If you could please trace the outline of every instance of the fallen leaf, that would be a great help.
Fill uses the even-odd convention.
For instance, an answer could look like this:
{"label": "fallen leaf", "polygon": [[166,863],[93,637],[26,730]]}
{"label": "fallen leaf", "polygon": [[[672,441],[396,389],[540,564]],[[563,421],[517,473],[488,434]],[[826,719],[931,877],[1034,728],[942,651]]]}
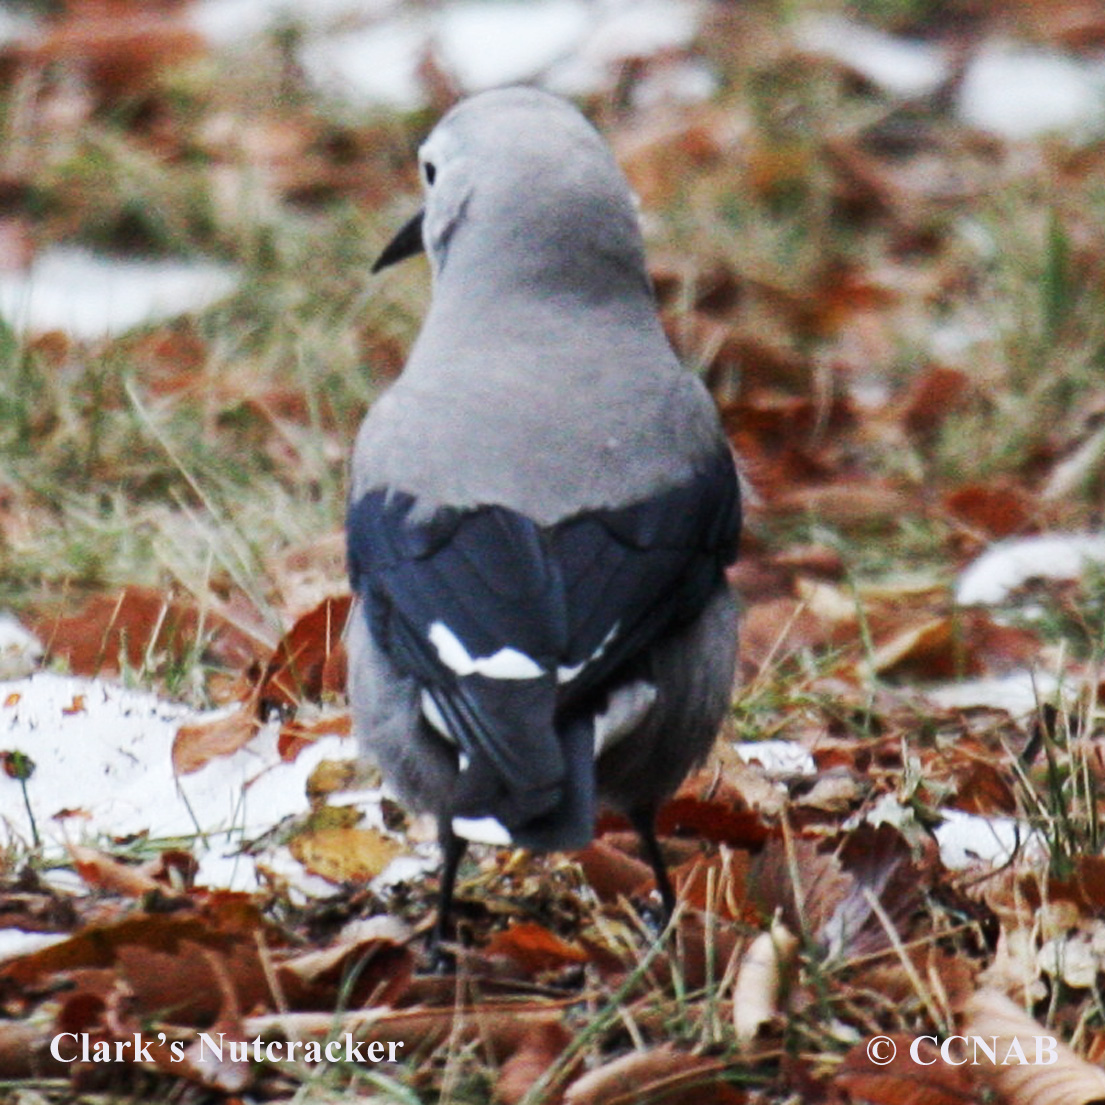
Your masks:
{"label": "fallen leaf", "polygon": [[103,891],[139,898],[146,894],[164,889],[163,885],[141,869],[125,864],[95,849],[84,846],[70,844],[67,849],[77,874],[87,885]]}
{"label": "fallen leaf", "polygon": [[883,483],[851,481],[796,488],[777,495],[768,504],[772,511],[787,514],[807,514],[824,522],[845,528],[876,525],[890,525],[916,509],[905,492]]}
{"label": "fallen leaf", "polygon": [[972,387],[969,377],[963,371],[939,366],[927,366],[912,379],[900,404],[900,416],[903,424],[910,433],[923,439],[930,438],[936,434],[950,414],[962,406]]}
{"label": "fallen leaf", "polygon": [[753,1039],[763,1025],[769,1022],[777,1013],[784,971],[789,965],[799,944],[798,939],[781,922],[774,922],[769,931],[758,934],[741,959],[732,996],[733,1021],[738,1043],[744,1044]]}
{"label": "fallen leaf", "polygon": [[635,1105],[641,1101],[658,1100],[667,1105],[701,1105],[706,1101],[719,1105],[741,1105],[746,1099],[744,1093],[720,1080],[726,1065],[721,1060],[695,1056],[678,1050],[672,1045],[666,1044],[646,1051],[637,1051],[608,1062],[579,1078],[568,1087],[564,1095],[564,1105]]}
{"label": "fallen leaf", "polygon": [[94,676],[104,673],[120,673],[124,668],[157,672],[165,662],[178,663],[193,659],[199,646],[202,653],[228,665],[244,664],[255,656],[254,641],[210,610],[203,611],[192,601],[168,596],[157,589],[131,585],[114,594],[93,595],[75,615],[56,614],[34,618],[31,625],[51,658],[64,661],[72,674]]}
{"label": "fallen leaf", "polygon": [[1023,531],[1028,524],[1030,515],[1028,496],[1022,489],[1007,481],[988,484],[973,484],[958,488],[946,495],[944,499],[945,509],[957,519],[989,538],[1000,539]]}
{"label": "fallen leaf", "polygon": [[[979,1090],[963,1067],[943,1062],[936,1047],[929,1041],[920,1041],[915,1049],[920,1061],[915,1061],[910,1052],[915,1037],[901,1032],[880,1037],[872,1035],[871,1039],[852,1048],[845,1056],[832,1085],[849,1094],[851,1100],[869,1105],[977,1105],[980,1099]],[[893,1053],[893,1058],[888,1062],[883,1061]]]}
{"label": "fallen leaf", "polygon": [[589,884],[601,900],[613,900],[620,896],[629,896],[638,891],[652,879],[653,873],[649,865],[626,854],[599,839],[592,842],[588,847],[573,854],[572,858],[581,868]]}
{"label": "fallen leaf", "polygon": [[338,598],[328,597],[312,610],[300,618],[280,642],[268,662],[258,692],[258,704],[264,716],[272,709],[292,708],[304,701],[320,701],[326,691],[344,691],[344,649],[341,638],[351,605],[351,598],[347,595]]}
{"label": "fallen leaf", "polygon": [[289,841],[289,851],[308,871],[334,883],[363,882],[378,876],[391,861],[403,852],[403,847],[396,841],[371,828],[337,827],[312,829],[299,833]]}
{"label": "fallen leaf", "polygon": [[561,939],[541,925],[530,922],[512,923],[506,930],[495,933],[484,950],[487,956],[501,956],[511,960],[529,974],[558,969],[567,965],[588,962],[588,956],[585,951]]}
{"label": "fallen leaf", "polygon": [[980,1037],[995,1050],[996,1060],[992,1063],[986,1059],[974,1066],[975,1074],[1004,1099],[1016,1105],[1093,1105],[1105,1099],[1105,1071],[1087,1062],[999,990],[980,990],[967,1000],[961,1032],[965,1037]]}
{"label": "fallen leaf", "polygon": [[199,770],[216,757],[231,755],[250,741],[260,728],[255,709],[247,705],[224,717],[208,721],[182,724],[178,729],[173,741],[172,760],[174,771],[177,775],[186,775]]}
{"label": "fallen leaf", "polygon": [[[495,1089],[495,1099],[507,1105],[517,1105],[534,1085],[556,1061],[573,1038],[572,1033],[559,1021],[533,1023],[524,1033],[515,1051],[502,1066],[498,1074]],[[575,1068],[571,1068],[565,1075],[570,1078]]]}

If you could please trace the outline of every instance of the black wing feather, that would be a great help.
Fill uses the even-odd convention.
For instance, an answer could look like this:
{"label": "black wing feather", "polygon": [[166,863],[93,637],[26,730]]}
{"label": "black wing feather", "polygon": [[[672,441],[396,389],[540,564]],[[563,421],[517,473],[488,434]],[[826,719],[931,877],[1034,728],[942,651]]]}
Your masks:
{"label": "black wing feather", "polygon": [[[402,492],[371,491],[352,504],[348,518],[349,564],[353,588],[364,600],[371,632],[399,669],[413,676],[429,691],[456,740],[474,764],[469,778],[499,781],[494,796],[483,783],[461,801],[462,813],[496,815],[509,827],[550,814],[562,796],[567,773],[578,773],[583,738],[556,731],[558,712],[601,689],[603,682],[642,653],[671,625],[697,618],[735,554],[740,525],[739,492],[732,458],[725,449],[692,481],[621,509],[587,513],[544,529],[520,513],[496,505],[462,511],[444,508],[419,518],[414,498]],[[526,654],[544,670],[538,679],[507,679],[457,673],[443,663],[428,634],[436,621],[445,624],[473,657],[488,657],[507,647]],[[558,685],[556,670],[583,666],[576,677]]]}

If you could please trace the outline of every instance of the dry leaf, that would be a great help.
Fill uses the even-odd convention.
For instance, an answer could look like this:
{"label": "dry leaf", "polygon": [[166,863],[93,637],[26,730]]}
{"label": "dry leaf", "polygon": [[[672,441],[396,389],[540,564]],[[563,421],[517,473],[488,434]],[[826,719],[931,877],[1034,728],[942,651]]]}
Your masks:
{"label": "dry leaf", "polygon": [[799,513],[808,514],[825,522],[846,528],[860,525],[891,524],[910,511],[912,506],[909,497],[900,490],[875,481],[862,482],[854,481],[796,488],[774,497],[769,504],[773,511],[790,514]]}
{"label": "dry leaf", "polygon": [[89,886],[108,892],[138,898],[155,891],[164,890],[164,886],[143,870],[123,863],[93,848],[70,844],[67,849],[78,875]]}
{"label": "dry leaf", "polygon": [[832,1085],[847,1092],[851,1100],[869,1105],[978,1105],[980,1095],[966,1068],[942,1062],[938,1050],[928,1041],[920,1041],[915,1048],[920,1061],[915,1061],[910,1053],[915,1037],[902,1032],[882,1037],[874,1037],[847,1052]]}
{"label": "dry leaf", "polygon": [[970,484],[952,491],[944,499],[945,509],[956,518],[988,537],[998,539],[1010,536],[1024,530],[1029,520],[1029,498],[1024,490],[1009,482],[1000,481],[990,484]]}
{"label": "dry leaf", "polygon": [[652,877],[652,870],[648,864],[636,859],[600,840],[595,840],[586,848],[573,854],[572,858],[581,867],[588,882],[600,899],[611,900],[623,895],[630,896],[649,883]]}
{"label": "dry leaf", "polygon": [[351,598],[347,595],[338,598],[328,597],[311,611],[299,619],[278,645],[268,663],[259,690],[259,704],[263,714],[274,708],[291,708],[304,701],[320,701],[326,692],[343,692],[345,684],[344,648],[341,637],[350,610]]}
{"label": "dry leaf", "polygon": [[775,921],[770,931],[759,934],[742,957],[733,992],[733,1020],[738,1042],[743,1044],[753,1039],[761,1027],[776,1015],[782,983],[782,972],[789,964],[800,942],[781,922]]}
{"label": "dry leaf", "polygon": [[517,1105],[531,1088],[557,1059],[574,1037],[560,1021],[536,1022],[525,1032],[517,1048],[500,1069],[495,1089],[496,1099],[507,1105]]}
{"label": "dry leaf", "polygon": [[1011,1105],[1089,1105],[1105,1101],[1105,1071],[1083,1059],[999,990],[980,990],[967,1000],[960,1033],[968,1037],[978,1036],[995,1051],[996,1058],[992,1064],[984,1054],[973,1070]]}
{"label": "dry leaf", "polygon": [[237,751],[251,740],[260,727],[255,710],[251,705],[246,705],[227,716],[209,721],[184,724],[179,727],[173,741],[172,756],[174,771],[177,775],[185,775],[199,770],[216,757],[230,755]]}
{"label": "dry leaf", "polygon": [[338,827],[311,829],[299,833],[289,841],[289,849],[295,858],[309,871],[333,883],[362,882],[378,876],[391,861],[403,852],[402,845],[374,829],[367,828]]}
{"label": "dry leaf", "polygon": [[545,971],[558,969],[567,965],[587,962],[589,957],[585,951],[561,939],[543,926],[530,922],[512,923],[506,930],[495,933],[484,950],[487,956],[502,956],[511,960],[529,974],[533,975]]}
{"label": "dry leaf", "polygon": [[707,1101],[721,1105],[738,1105],[746,1100],[743,1093],[719,1080],[725,1065],[719,1060],[695,1056],[679,1051],[673,1045],[664,1045],[647,1051],[631,1053],[609,1062],[579,1078],[568,1087],[564,1096],[564,1105],[634,1105],[654,1098],[668,1105],[700,1105]]}
{"label": "dry leaf", "polygon": [[125,666],[140,671],[156,669],[167,659],[178,663],[193,658],[200,633],[207,654],[229,665],[243,665],[254,658],[256,642],[209,610],[203,611],[191,600],[171,597],[154,588],[129,585],[117,593],[92,596],[76,614],[65,616],[58,614],[33,620],[32,628],[52,658],[64,660],[72,674],[92,676],[121,671]]}

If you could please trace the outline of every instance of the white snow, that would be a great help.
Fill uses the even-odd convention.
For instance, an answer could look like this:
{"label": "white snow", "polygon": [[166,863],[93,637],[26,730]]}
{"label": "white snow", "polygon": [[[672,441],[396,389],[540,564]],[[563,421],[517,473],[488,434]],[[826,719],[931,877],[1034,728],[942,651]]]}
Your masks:
{"label": "white snow", "polygon": [[292,24],[302,27],[324,27],[350,20],[382,16],[399,6],[399,0],[264,0],[201,0],[191,5],[186,16],[191,25],[210,42],[216,45],[227,45],[243,41],[282,25]]}
{"label": "white snow", "polygon": [[56,246],[40,251],[27,270],[0,273],[0,313],[14,329],[35,333],[61,329],[78,339],[91,340],[119,334],[139,325],[203,309],[227,295],[234,287],[238,278],[231,268],[213,263],[178,260],[143,261],[105,257],[81,248]]}
{"label": "white snow", "polygon": [[1034,853],[1042,847],[1041,838],[1028,827],[1010,818],[981,816],[954,809],[945,809],[940,812],[944,820],[935,830],[935,836],[940,848],[941,859],[945,866],[953,870],[963,869],[978,862],[999,866],[1008,862],[1018,848],[1030,850]]}
{"label": "white snow", "polygon": [[1042,703],[1052,701],[1061,686],[1054,675],[1041,671],[1019,670],[1002,675],[968,680],[925,688],[923,697],[938,706],[951,709],[988,708],[1005,710],[1011,717],[1018,718],[1034,713]]}
{"label": "white snow", "polygon": [[800,21],[795,32],[797,41],[802,48],[813,54],[833,59],[890,95],[901,98],[912,98],[932,94],[951,74],[949,51],[937,45],[893,36],[849,19],[827,14],[814,14]]}
{"label": "white snow", "polygon": [[[36,765],[26,787],[37,830],[49,854],[60,854],[66,842],[94,844],[104,838],[146,833],[153,838],[198,837],[194,848],[200,863],[199,883],[247,890],[256,885],[255,859],[236,855],[240,844],[268,833],[284,818],[303,815],[308,809],[305,783],[319,761],[353,756],[351,742],[334,736],[321,738],[289,764],[281,760],[276,748],[277,726],[266,726],[239,752],[214,759],[198,771],[177,779],[170,760],[173,740],[180,723],[205,719],[186,707],[107,682],[41,672],[25,679],[0,683],[0,750],[24,752]],[[19,782],[0,772],[0,847],[15,842],[29,847],[33,834]],[[274,845],[256,857],[257,862],[304,877],[301,869]]]}
{"label": "white snow", "polygon": [[960,605],[999,604],[1005,601],[1012,592],[1032,579],[1078,579],[1088,564],[1105,565],[1105,535],[1085,534],[1047,534],[1001,542],[988,549],[962,573],[956,587],[956,600]]}
{"label": "white snow", "polygon": [[[429,51],[470,93],[513,82],[537,82],[563,94],[578,95],[607,86],[620,60],[688,46],[698,30],[702,8],[693,0],[601,0],[600,4],[577,0],[460,0],[434,8],[405,10],[392,17],[338,34],[310,36],[300,58],[312,80],[331,93],[357,101],[406,108],[420,106],[424,97],[417,69]],[[675,84],[685,96],[714,89],[698,67]]]}
{"label": "white snow", "polygon": [[10,614],[0,612],[0,680],[17,679],[30,674],[36,669],[43,655],[43,648],[37,637],[25,628]]}
{"label": "white snow", "polygon": [[758,762],[768,775],[816,775],[816,766],[812,754],[801,745],[786,740],[766,740],[758,742],[747,742],[737,743],[734,747],[741,759],[747,764]]}
{"label": "white snow", "polygon": [[1105,62],[1078,59],[1051,50],[998,41],[984,46],[969,63],[959,92],[958,115],[964,122],[1008,140],[1025,140],[1058,131],[1074,139],[1089,139],[1105,132]]}

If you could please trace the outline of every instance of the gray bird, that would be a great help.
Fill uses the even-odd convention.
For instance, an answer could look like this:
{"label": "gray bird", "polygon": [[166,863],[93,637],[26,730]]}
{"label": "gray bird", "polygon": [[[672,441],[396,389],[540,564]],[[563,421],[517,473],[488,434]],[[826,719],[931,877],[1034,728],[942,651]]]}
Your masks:
{"label": "gray bird", "polygon": [[402,375],[372,406],[356,439],[347,525],[349,571],[356,601],[348,632],[350,693],[358,741],[409,807],[436,814],[444,859],[436,937],[445,933],[458,863],[469,839],[543,850],[572,850],[591,842],[600,800],[625,813],[642,839],[669,917],[675,900],[655,835],[656,810],[709,750],[730,701],[738,615],[724,575],[737,552],[741,502],[734,463],[715,408],[701,381],[680,367],[658,321],[632,195],[605,142],[573,106],[539,90],[517,87],[483,93],[458,104],[438,124],[418,153],[426,204],[382,253],[373,272],[425,249],[433,269],[433,300]]}

